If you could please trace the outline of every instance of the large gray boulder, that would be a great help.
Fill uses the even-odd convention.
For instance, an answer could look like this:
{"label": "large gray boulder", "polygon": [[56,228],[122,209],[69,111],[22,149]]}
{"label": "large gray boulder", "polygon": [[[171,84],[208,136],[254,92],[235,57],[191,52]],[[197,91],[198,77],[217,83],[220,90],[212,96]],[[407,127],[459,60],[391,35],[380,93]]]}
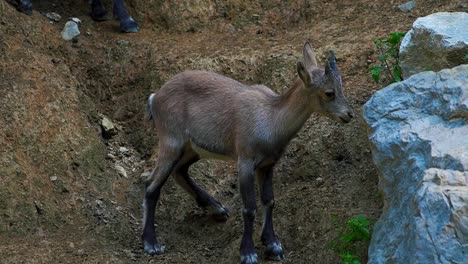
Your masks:
{"label": "large gray boulder", "polygon": [[379,91],[365,104],[363,115],[369,127],[368,133],[371,142],[373,159],[379,171],[379,186],[383,193],[384,201],[383,214],[375,225],[369,251],[369,264],[392,263],[430,264],[447,263],[468,264],[468,64],[449,69],[438,72],[425,72],[414,75],[402,82],[393,84]]}
{"label": "large gray boulder", "polygon": [[468,54],[468,13],[464,12],[456,12],[452,13],[446,12],[441,12],[417,19],[414,23],[412,29],[407,33],[402,41],[400,48],[399,60],[403,78],[405,79],[414,74],[428,70],[437,71],[468,63],[464,56]]}

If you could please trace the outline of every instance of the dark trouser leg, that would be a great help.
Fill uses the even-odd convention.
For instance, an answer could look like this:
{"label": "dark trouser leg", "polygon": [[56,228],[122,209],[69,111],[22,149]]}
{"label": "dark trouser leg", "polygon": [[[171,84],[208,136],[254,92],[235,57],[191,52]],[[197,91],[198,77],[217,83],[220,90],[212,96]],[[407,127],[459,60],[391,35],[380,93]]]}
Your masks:
{"label": "dark trouser leg", "polygon": [[105,9],[101,1],[102,0],[92,0],[91,3],[91,16],[93,20],[98,21],[102,21],[106,20],[107,11]]}
{"label": "dark trouser leg", "polygon": [[159,244],[156,238],[154,223],[155,208],[160,195],[160,192],[162,187],[171,173],[181,156],[182,151],[178,149],[165,149],[161,146],[164,151],[160,151],[160,156],[156,166],[151,175],[147,184],[143,205],[144,215],[143,232],[142,237],[144,245],[144,249],[146,253],[152,255],[164,253],[164,247]]}
{"label": "dark trouser leg", "polygon": [[229,214],[228,210],[224,206],[195,183],[188,173],[189,167],[194,163],[199,160],[199,156],[195,154],[193,155],[184,157],[181,161],[177,166],[174,173],[175,178],[177,183],[187,191],[190,195],[194,197],[198,205],[201,207],[209,209],[211,213],[215,220],[222,222],[228,221]]}
{"label": "dark trouser leg", "polygon": [[277,238],[275,232],[274,232],[272,215],[274,206],[273,184],[272,181],[273,171],[273,167],[267,167],[269,168],[261,169],[257,170],[258,181],[261,193],[261,201],[264,208],[264,215],[262,233],[261,237],[262,243],[266,246],[265,251],[265,256],[270,259],[275,260],[281,260],[284,258],[283,249],[281,244]]}
{"label": "dark trouser leg", "polygon": [[30,0],[10,0],[6,2],[8,2],[12,5],[20,12],[24,13],[28,15],[32,15],[32,1]]}
{"label": "dark trouser leg", "polygon": [[129,15],[126,9],[124,4],[124,0],[113,0],[113,8],[114,18],[118,19],[120,22],[120,27],[121,31],[128,33],[133,32],[138,32],[139,28],[137,24],[134,19],[130,16]]}
{"label": "dark trouser leg", "polygon": [[253,237],[253,231],[256,209],[255,184],[255,165],[253,160],[238,160],[238,174],[240,191],[243,203],[243,207],[242,211],[244,224],[243,235],[240,248],[241,260],[241,264],[256,264],[258,258],[255,250],[252,235]]}

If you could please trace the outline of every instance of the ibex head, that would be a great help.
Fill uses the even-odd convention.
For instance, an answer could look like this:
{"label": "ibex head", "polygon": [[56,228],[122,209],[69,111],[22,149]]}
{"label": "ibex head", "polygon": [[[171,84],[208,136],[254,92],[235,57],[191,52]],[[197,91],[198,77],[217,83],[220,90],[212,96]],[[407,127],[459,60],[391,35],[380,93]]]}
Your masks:
{"label": "ibex head", "polygon": [[317,65],[316,56],[310,43],[306,42],[303,49],[304,62],[298,61],[297,64],[297,71],[304,84],[305,88],[311,91],[312,104],[315,112],[316,112],[343,123],[348,123],[354,116],[353,111],[343,94],[341,75],[336,65],[336,59],[333,51],[329,51],[325,65],[325,68],[322,68]]}

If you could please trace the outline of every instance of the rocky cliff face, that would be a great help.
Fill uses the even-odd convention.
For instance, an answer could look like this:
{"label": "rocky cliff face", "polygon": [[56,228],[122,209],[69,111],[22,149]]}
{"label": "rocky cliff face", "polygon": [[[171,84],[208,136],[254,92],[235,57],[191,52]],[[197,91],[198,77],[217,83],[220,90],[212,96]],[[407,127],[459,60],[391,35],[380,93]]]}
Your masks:
{"label": "rocky cliff face", "polygon": [[468,259],[468,81],[468,64],[436,72],[426,72],[414,75],[406,80],[389,86],[376,93],[365,105],[363,115],[369,126],[369,138],[372,145],[373,159],[380,172],[379,184],[384,196],[384,211],[375,228],[369,251],[369,263],[465,263]]}
{"label": "rocky cliff face", "polygon": [[459,65],[468,63],[468,59],[464,57],[468,54],[468,30],[465,28],[468,23],[468,13],[464,12],[440,12],[425,17],[419,18],[415,21],[412,28],[406,35],[402,42],[399,55],[403,78],[407,78],[412,75],[426,70],[437,71],[447,68],[451,68]]}

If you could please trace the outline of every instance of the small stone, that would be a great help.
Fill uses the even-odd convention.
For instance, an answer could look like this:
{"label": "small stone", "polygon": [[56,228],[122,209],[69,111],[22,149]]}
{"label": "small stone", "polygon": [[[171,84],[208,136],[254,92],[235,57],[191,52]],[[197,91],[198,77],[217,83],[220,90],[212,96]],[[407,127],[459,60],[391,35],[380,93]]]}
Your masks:
{"label": "small stone", "polygon": [[117,165],[116,164],[115,168],[119,175],[120,175],[125,178],[128,178],[126,170],[121,166]]}
{"label": "small stone", "polygon": [[107,158],[112,160],[116,160],[117,157],[114,155],[110,153],[108,155],[107,153]]}
{"label": "small stone", "polygon": [[150,172],[145,172],[141,174],[141,178],[147,179],[151,174]]}
{"label": "small stone", "polygon": [[63,18],[57,13],[53,12],[49,12],[45,14],[46,17],[53,21],[58,22]]}
{"label": "small stone", "polygon": [[51,175],[50,180],[53,182],[57,181],[58,177],[56,176],[52,176]]}
{"label": "small stone", "polygon": [[74,248],[75,246],[73,242],[70,242],[69,245],[70,248]]}
{"label": "small stone", "polygon": [[128,148],[124,147],[120,147],[119,149],[120,153],[125,155],[126,154],[129,152]]}
{"label": "small stone", "polygon": [[315,186],[317,187],[321,186],[325,183],[323,179],[324,178],[319,177],[315,179],[317,180],[316,181]]}
{"label": "small stone", "polygon": [[103,115],[102,114],[102,118],[100,121],[100,126],[102,127],[103,131],[102,130],[103,137],[107,139],[110,138],[117,133],[116,128],[113,122],[107,117]]}
{"label": "small stone", "polygon": [[129,46],[129,43],[131,43],[127,40],[120,40],[116,42],[118,43],[117,44],[120,46],[125,47]]}
{"label": "small stone", "polygon": [[63,39],[69,41],[80,35],[79,27],[79,23],[75,22],[77,21],[72,20],[67,22],[66,23],[61,33]]}
{"label": "small stone", "polygon": [[99,207],[103,207],[104,205],[103,201],[98,199],[96,200],[95,201],[96,205]]}
{"label": "small stone", "polygon": [[413,1],[410,1],[406,3],[402,4],[398,6],[396,6],[396,9],[403,12],[410,12],[415,8],[416,4],[416,0],[411,0]]}
{"label": "small stone", "polygon": [[42,215],[44,211],[42,203],[36,200],[35,199],[34,203],[36,210],[39,215]]}

